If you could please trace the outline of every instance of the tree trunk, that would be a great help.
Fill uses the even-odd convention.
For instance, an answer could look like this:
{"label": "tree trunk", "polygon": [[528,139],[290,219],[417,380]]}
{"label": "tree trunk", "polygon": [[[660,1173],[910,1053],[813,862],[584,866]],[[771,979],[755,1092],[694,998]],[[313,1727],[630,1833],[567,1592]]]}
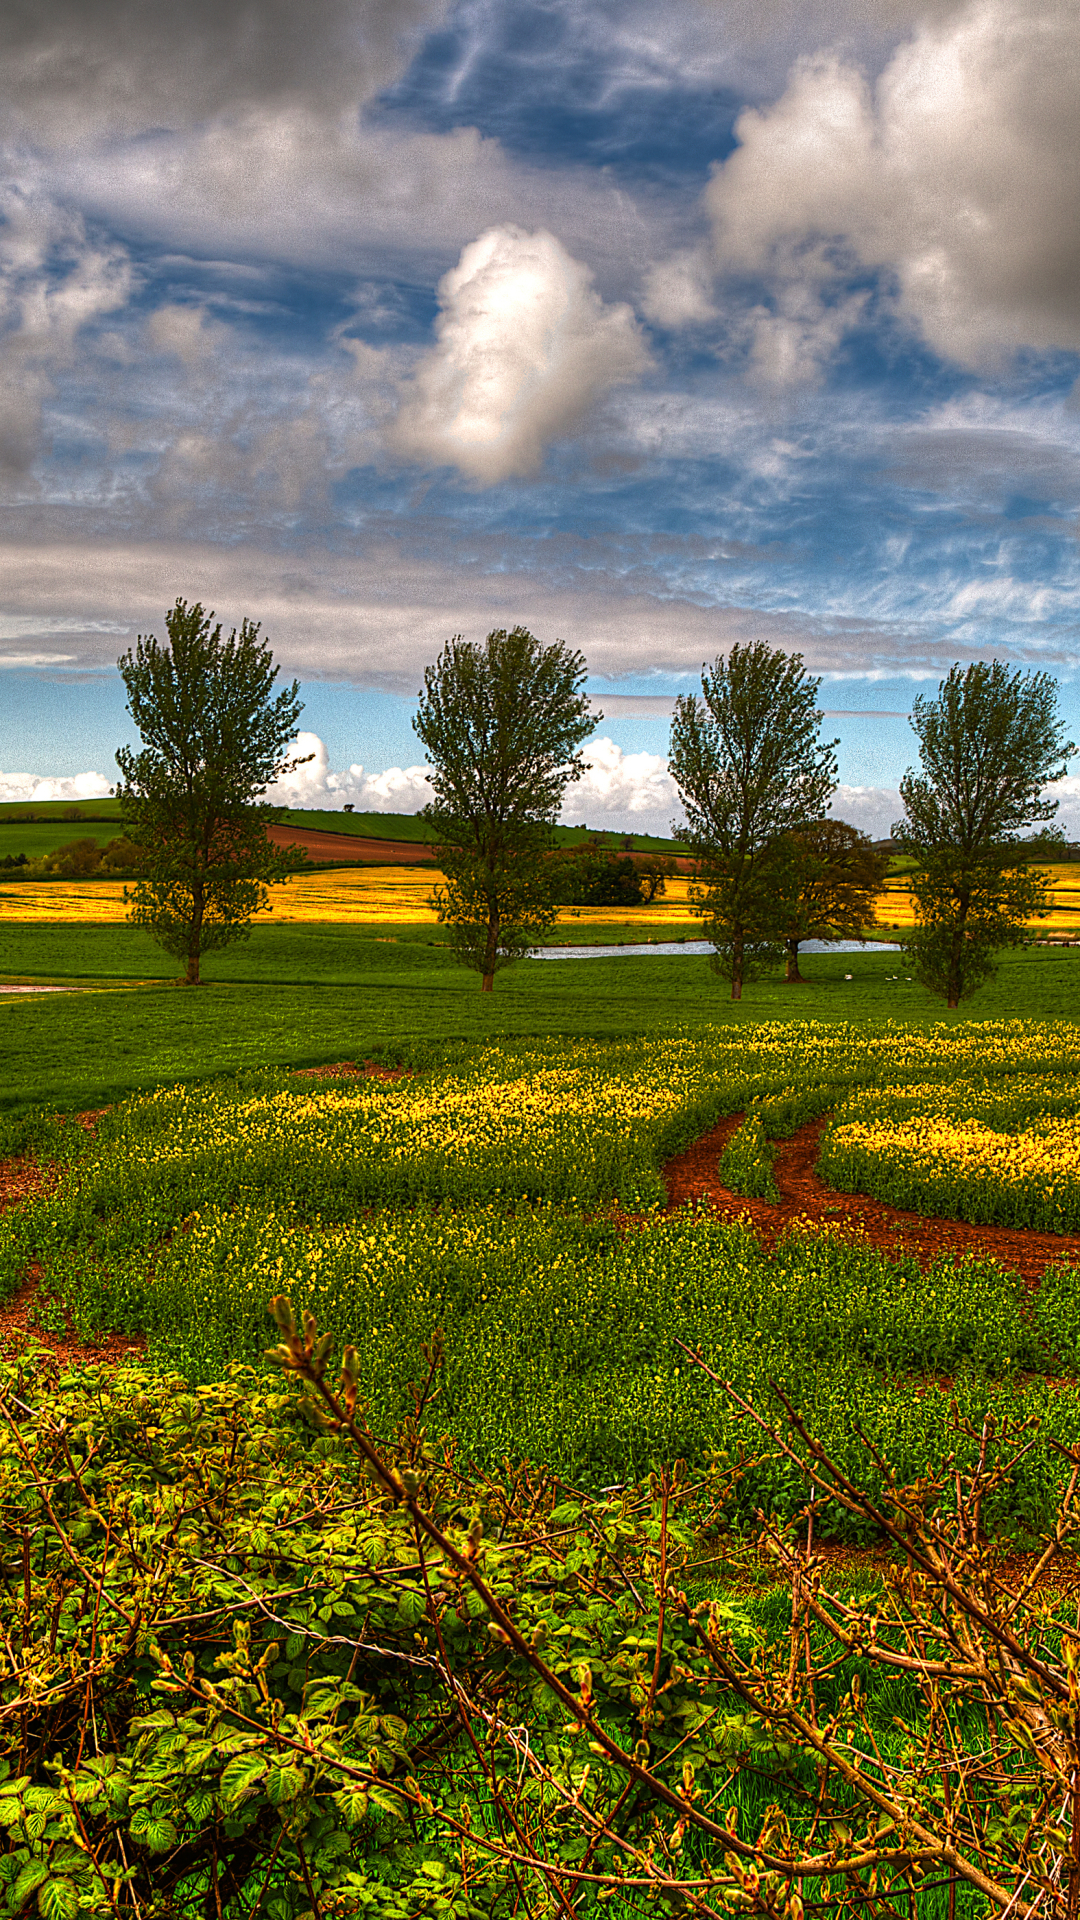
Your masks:
{"label": "tree trunk", "polygon": [[961,895],[958,919],[951,938],[947,984],[947,1008],[957,1009],[963,984],[963,969],[962,960],[968,904],[968,900]]}
{"label": "tree trunk", "polygon": [[499,933],[501,924],[497,909],[492,907],[490,913],[487,938],[482,975],[482,992],[489,993],[493,991],[493,985]]}
{"label": "tree trunk", "polygon": [[799,970],[799,961],[798,952],[800,942],[796,939],[790,939],[786,941],[787,956],[785,984],[805,984],[804,979]]}
{"label": "tree trunk", "polygon": [[190,925],[185,985],[200,985],[201,933],[205,909],[204,889],[199,881],[194,881],[192,889],[192,919]]}
{"label": "tree trunk", "polygon": [[736,934],[733,942],[732,951],[731,996],[732,1001],[741,1001],[742,994],[744,961],[742,932]]}

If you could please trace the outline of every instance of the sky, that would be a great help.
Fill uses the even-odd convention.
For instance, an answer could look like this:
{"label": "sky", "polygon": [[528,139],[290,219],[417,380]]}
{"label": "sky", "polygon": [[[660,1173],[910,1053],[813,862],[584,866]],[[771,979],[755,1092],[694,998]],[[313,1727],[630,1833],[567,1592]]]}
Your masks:
{"label": "sky", "polygon": [[[212,607],[226,628],[252,617],[305,699],[300,750],[313,755],[279,796],[304,805],[414,811],[428,792],[411,717],[424,670],[451,637],[519,623],[583,652],[599,722],[564,817],[602,827],[666,832],[679,807],[665,761],[671,705],[732,642],[758,639],[803,657],[840,750],[836,812],[878,836],[898,817],[897,783],[917,749],[906,715],[954,663],[992,657],[1057,677],[1066,727],[1080,738],[1080,141],[1080,11],[1075,0],[554,0],[195,0],[177,9],[130,0],[0,0],[0,498],[0,798],[90,797],[112,786],[116,746],[134,739],[115,660],[180,597]],[[1065,828],[1080,836],[1080,759],[1059,788]]]}

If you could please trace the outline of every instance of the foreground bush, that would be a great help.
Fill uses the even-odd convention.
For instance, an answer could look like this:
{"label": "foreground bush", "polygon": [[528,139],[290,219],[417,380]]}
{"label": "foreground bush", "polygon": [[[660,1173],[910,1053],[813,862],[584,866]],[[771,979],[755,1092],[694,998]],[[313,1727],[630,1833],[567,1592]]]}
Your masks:
{"label": "foreground bush", "polygon": [[[676,1467],[642,1489],[594,1499],[523,1472],[486,1480],[426,1446],[421,1426],[428,1381],[395,1445],[378,1443],[361,1420],[351,1348],[336,1390],[326,1375],[326,1344],[279,1299],[280,1358],[297,1389],[268,1394],[243,1375],[196,1393],[141,1373],[52,1375],[43,1361],[0,1375],[0,1537],[9,1597],[0,1696],[0,1897],[7,1913],[239,1920],[365,1915],[380,1920],[580,1911],[612,1896],[634,1911],[659,1897],[699,1915],[926,1912],[949,1883],[958,1913],[1070,1914],[1080,1889],[1075,1852],[1075,1636],[1044,1590],[1003,1591],[980,1536],[980,1507],[1013,1473],[1031,1436],[983,1428],[970,1475],[928,1468],[915,1489],[889,1474],[878,1502],[832,1462],[789,1411],[778,1427],[741,1402],[745,1434],[784,1458],[818,1497],[811,1529],[846,1509],[896,1548],[896,1564],[867,1596],[831,1592],[804,1526],[764,1538],[790,1588],[773,1607],[722,1595],[723,1520],[746,1460],[691,1478]],[[1041,1571],[1077,1539],[1077,1455],[1060,1462],[1058,1514]]]}

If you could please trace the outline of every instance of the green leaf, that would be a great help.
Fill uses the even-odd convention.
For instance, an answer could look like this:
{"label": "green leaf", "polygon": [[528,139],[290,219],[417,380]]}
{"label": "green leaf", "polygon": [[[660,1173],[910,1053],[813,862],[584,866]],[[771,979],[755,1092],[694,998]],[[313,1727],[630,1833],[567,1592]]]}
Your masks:
{"label": "green leaf", "polygon": [[265,1777],[268,1770],[266,1759],[259,1753],[247,1753],[234,1758],[223,1771],[220,1782],[220,1789],[223,1800],[234,1807],[250,1796]]}
{"label": "green leaf", "polygon": [[272,1767],[266,1776],[266,1788],[267,1796],[273,1806],[279,1806],[298,1797],[304,1789],[306,1783],[305,1774],[300,1768],[292,1766]]}
{"label": "green leaf", "polygon": [[50,1875],[50,1868],[47,1861],[37,1860],[26,1863],[20,1872],[11,1895],[13,1906],[16,1910],[22,1906],[28,1898]]}
{"label": "green leaf", "polygon": [[65,1877],[51,1877],[42,1884],[38,1893],[38,1910],[43,1920],[75,1920],[79,1910],[79,1896],[74,1881]]}
{"label": "green leaf", "polygon": [[55,1813],[63,1810],[67,1803],[63,1798],[50,1789],[39,1786],[29,1786],[25,1792],[24,1798],[26,1807],[48,1813]]}

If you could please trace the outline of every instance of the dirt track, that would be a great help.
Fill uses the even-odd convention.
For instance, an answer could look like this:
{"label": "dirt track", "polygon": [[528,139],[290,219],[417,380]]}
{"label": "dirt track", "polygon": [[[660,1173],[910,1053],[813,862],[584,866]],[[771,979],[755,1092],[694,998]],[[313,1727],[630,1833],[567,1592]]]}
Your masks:
{"label": "dirt track", "polygon": [[874,1244],[891,1253],[907,1248],[926,1266],[939,1256],[991,1255],[1018,1272],[1029,1285],[1038,1280],[1047,1264],[1064,1257],[1080,1263],[1080,1236],[1036,1232],[1029,1230],[978,1226],[898,1209],[865,1195],[840,1193],[826,1186],[813,1171],[826,1119],[809,1123],[780,1145],[773,1172],[781,1204],[743,1199],[721,1185],[717,1171],[718,1158],[745,1116],[732,1115],[667,1164],[664,1170],[670,1208],[707,1201],[723,1213],[748,1220],[768,1245],[799,1220],[825,1221],[858,1229]]}

